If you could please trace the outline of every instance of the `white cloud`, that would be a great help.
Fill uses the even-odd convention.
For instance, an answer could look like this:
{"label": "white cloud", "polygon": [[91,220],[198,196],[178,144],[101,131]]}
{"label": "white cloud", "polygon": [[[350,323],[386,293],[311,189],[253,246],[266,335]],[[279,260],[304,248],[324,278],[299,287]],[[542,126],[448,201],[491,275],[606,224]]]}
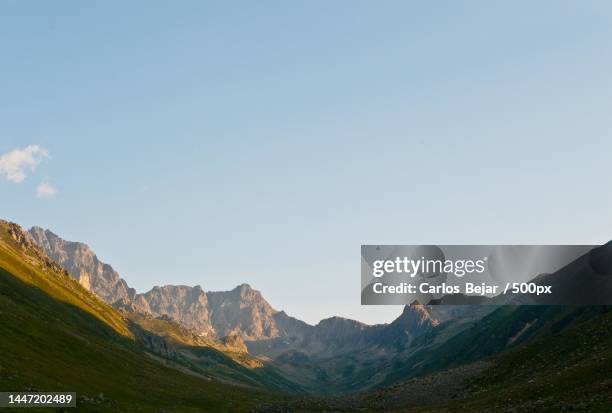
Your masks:
{"label": "white cloud", "polygon": [[22,149],[19,148],[0,156],[0,175],[10,182],[17,183],[23,182],[26,179],[28,171],[34,171],[43,159],[49,157],[48,151],[37,145],[30,145]]}
{"label": "white cloud", "polygon": [[57,193],[57,189],[49,183],[46,181],[42,181],[38,186],[36,190],[37,197],[47,199],[53,198],[56,194]]}

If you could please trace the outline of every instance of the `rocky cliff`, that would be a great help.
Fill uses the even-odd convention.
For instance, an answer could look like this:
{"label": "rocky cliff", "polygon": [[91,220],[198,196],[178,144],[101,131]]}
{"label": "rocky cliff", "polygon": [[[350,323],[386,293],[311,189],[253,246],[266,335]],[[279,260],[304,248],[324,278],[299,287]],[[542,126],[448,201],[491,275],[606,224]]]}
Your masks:
{"label": "rocky cliff", "polygon": [[156,287],[145,293],[138,293],[127,284],[111,266],[99,260],[95,253],[85,243],[66,241],[50,231],[35,226],[29,232],[34,242],[83,286],[117,308],[149,314],[157,317],[166,316],[204,336],[220,338],[239,335],[245,340],[260,340],[280,337],[287,333],[286,328],[279,328],[275,316],[278,312],[265,300],[259,291],[253,289],[247,284],[243,284],[229,291],[205,292],[201,286],[192,287],[171,285]]}
{"label": "rocky cliff", "polygon": [[52,232],[38,227],[33,227],[29,232],[34,241],[54,260],[60,265],[85,288],[93,292],[111,305],[118,300],[127,301],[132,299],[135,293],[111,266],[100,261],[90,248],[84,243],[65,241]]}
{"label": "rocky cliff", "polygon": [[33,240],[52,258],[85,287],[116,308],[159,317],[166,317],[192,330],[201,336],[238,342],[245,341],[250,351],[263,356],[273,358],[286,351],[295,350],[319,357],[333,356],[374,346],[406,346],[416,336],[436,326],[440,322],[432,314],[431,308],[420,305],[406,307],[403,314],[391,324],[382,326],[369,326],[360,322],[339,317],[332,317],[312,326],[273,308],[258,291],[244,283],[229,291],[206,291],[200,286],[193,287],[178,285],[156,286],[146,293],[136,293],[110,265],[100,261],[96,255],[86,244],[64,240],[52,232],[35,226],[29,232]]}

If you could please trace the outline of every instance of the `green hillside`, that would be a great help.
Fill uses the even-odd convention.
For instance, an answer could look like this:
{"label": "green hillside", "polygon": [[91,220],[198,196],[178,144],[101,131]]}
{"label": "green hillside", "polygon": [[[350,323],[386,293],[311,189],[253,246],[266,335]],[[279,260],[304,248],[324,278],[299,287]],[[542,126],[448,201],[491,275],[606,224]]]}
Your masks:
{"label": "green hillside", "polygon": [[[473,383],[475,389],[482,387],[482,391],[476,391],[477,401],[470,403],[475,407],[493,406],[500,405],[504,399],[513,400],[513,404],[522,408],[550,412],[565,411],[612,412],[612,312],[607,312],[592,320],[580,323],[561,332],[539,338],[528,344],[502,354],[496,361],[495,365]],[[582,311],[606,311],[607,309],[585,307]]]}
{"label": "green hillside", "polygon": [[[556,412],[568,411],[606,413],[612,412],[612,313],[606,307],[501,307],[482,318],[459,324],[449,323],[417,339],[393,358],[374,358],[374,354],[353,353],[329,361],[329,371],[338,383],[367,382],[377,375],[380,389],[366,393],[335,397],[284,396],[280,392],[300,393],[302,389],[272,366],[263,364],[245,352],[240,341],[215,342],[198,336],[169,320],[115,310],[86,290],[30,242],[27,235],[16,225],[0,221],[0,388],[4,391],[77,391],[79,403],[77,412],[149,412],[153,413],[226,412],[411,412],[415,413]],[[262,388],[276,389],[276,394]]]}
{"label": "green hillside", "polygon": [[[597,317],[599,311],[599,307],[532,306],[507,306],[499,308],[480,320],[475,321],[461,331],[443,340],[417,347],[416,351],[397,361],[389,371],[385,381],[380,386],[393,384],[402,378],[415,377],[479,360],[513,348],[538,337],[561,331],[579,322]],[[436,334],[444,334],[444,328],[453,328],[453,322],[446,326],[442,326]]]}
{"label": "green hillside", "polygon": [[560,332],[542,336],[524,345],[500,354],[493,361],[493,366],[470,382],[469,396],[464,400],[451,403],[442,408],[423,408],[405,411],[436,413],[452,411],[457,413],[500,412],[547,412],[554,413],[568,411],[574,412],[609,413],[612,409],[612,312],[596,307],[586,307],[576,310],[578,314],[593,311],[606,312],[589,321],[579,322]]}
{"label": "green hillside", "polygon": [[[565,412],[608,413],[612,411],[612,310],[602,307],[543,307],[538,309],[526,307],[517,313],[524,317],[526,312],[535,311],[541,316],[550,316],[547,330],[536,337],[502,352],[496,356],[399,383],[376,391],[332,399],[304,399],[294,404],[296,412],[353,412],[440,413],[552,413]],[[482,332],[477,327],[475,337]],[[492,329],[491,336],[498,334]],[[464,347],[471,353],[470,346]]]}
{"label": "green hillside", "polygon": [[165,362],[181,368],[186,368],[193,372],[232,384],[238,384],[264,388],[289,393],[304,393],[303,389],[280,373],[275,367],[265,364],[245,351],[229,346],[219,342],[193,335],[193,333],[170,320],[155,318],[136,313],[126,313],[131,329],[135,334],[138,342],[154,353],[163,357]]}
{"label": "green hillside", "polygon": [[157,359],[144,351],[130,330],[127,319],[84,289],[27,242],[19,228],[0,221],[0,338],[0,388],[6,391],[23,391],[28,389],[43,391],[76,391],[80,399],[78,412],[112,412],[234,412],[247,411],[264,401],[279,400],[278,396],[253,388],[232,386],[198,375],[163,366]]}

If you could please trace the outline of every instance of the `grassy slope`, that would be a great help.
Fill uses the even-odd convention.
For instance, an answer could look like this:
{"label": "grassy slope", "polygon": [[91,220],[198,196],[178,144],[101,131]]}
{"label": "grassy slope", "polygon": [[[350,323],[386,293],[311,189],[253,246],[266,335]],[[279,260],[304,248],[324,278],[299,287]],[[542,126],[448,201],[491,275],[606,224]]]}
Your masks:
{"label": "grassy slope", "polygon": [[[81,395],[93,396],[104,392],[104,402],[97,404],[81,403],[77,411],[157,412],[162,410],[181,412],[249,411],[252,406],[280,401],[281,397],[245,388],[239,388],[193,376],[162,366],[146,355],[134,341],[126,319],[119,313],[99,300],[66,275],[47,267],[34,255],[26,253],[8,237],[4,223],[0,223],[0,377],[0,390],[23,390],[27,389],[76,391]],[[595,309],[586,308],[582,312],[524,308],[513,321],[507,314],[498,313],[489,320],[493,329],[478,327],[437,353],[467,361],[497,348],[525,322],[534,318],[547,322],[544,335],[496,357],[493,366],[473,381],[470,393],[466,399],[435,407],[423,407],[403,411],[432,413],[451,412],[529,412],[586,411],[595,413],[612,412],[612,312],[588,321]],[[464,348],[461,354],[451,352],[452,348]]]}
{"label": "grassy slope", "polygon": [[[525,345],[504,353],[497,358],[494,366],[472,383],[474,395],[466,402],[453,404],[453,411],[462,412],[478,412],[494,407],[495,411],[540,412],[578,411],[594,413],[608,413],[612,411],[612,312],[608,312],[592,320],[580,323],[560,332],[541,337]],[[595,311],[598,309],[585,307],[584,311]]]}
{"label": "grassy slope", "polygon": [[[385,389],[355,398],[348,397],[346,401],[340,400],[331,405],[325,402],[315,402],[312,407],[305,403],[298,404],[297,412],[348,411],[374,412],[389,411],[407,413],[529,413],[533,412],[556,413],[566,411],[596,413],[612,413],[612,312],[600,307],[567,308],[559,307],[539,308],[540,315],[555,313],[559,315],[554,323],[550,323],[547,333],[488,359],[490,366],[468,380],[463,396],[454,401],[439,402],[442,392],[427,395],[428,403],[433,405],[403,409],[374,408],[387,404],[385,397],[400,397],[396,395],[389,396],[389,390]],[[425,382],[433,391],[439,384],[442,373],[397,385],[401,392],[412,393]],[[447,372],[453,380],[461,381],[462,374],[457,374],[455,369]]]}
{"label": "grassy slope", "polygon": [[228,383],[241,384],[292,393],[303,393],[302,389],[279,373],[274,367],[265,364],[248,353],[235,348],[225,346],[220,343],[197,336],[192,332],[171,321],[147,316],[130,312],[127,316],[132,323],[132,329],[138,328],[164,338],[175,351],[172,360],[196,372],[217,378]]}
{"label": "grassy slope", "polygon": [[383,386],[392,384],[403,378],[415,377],[471,362],[477,361],[517,346],[536,337],[556,332],[571,324],[583,319],[587,320],[596,316],[591,308],[578,309],[570,307],[554,306],[528,306],[516,307],[506,306],[498,309],[480,320],[474,322],[468,327],[438,343],[424,346],[404,359],[397,362],[389,371],[385,381],[380,384]]}
{"label": "grassy slope", "polygon": [[134,341],[126,320],[116,311],[99,300],[66,275],[46,267],[31,251],[24,251],[8,235],[5,222],[0,222],[0,355],[0,389],[7,391],[34,389],[48,391],[75,391],[80,395],[95,396],[103,392],[105,401],[99,404],[80,403],[78,411],[156,412],[163,408],[169,411],[192,412],[205,412],[248,411],[263,400],[269,401],[279,399],[271,394],[250,389],[231,386],[164,367],[145,354]]}

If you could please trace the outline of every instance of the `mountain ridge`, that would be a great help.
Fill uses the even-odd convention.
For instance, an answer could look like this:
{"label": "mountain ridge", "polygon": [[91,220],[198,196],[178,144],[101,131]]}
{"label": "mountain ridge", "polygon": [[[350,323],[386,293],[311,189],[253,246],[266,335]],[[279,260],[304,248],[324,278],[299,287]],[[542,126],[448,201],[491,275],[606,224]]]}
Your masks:
{"label": "mountain ridge", "polygon": [[[119,324],[128,326],[128,330],[151,356],[171,367],[224,382],[320,396],[342,395],[385,388],[396,383],[472,363],[527,344],[532,340],[557,334],[583,321],[599,317],[597,308],[585,311],[557,306],[468,306],[452,307],[423,305],[417,302],[405,307],[401,315],[391,323],[372,326],[342,317],[330,317],[312,325],[273,309],[258,291],[243,283],[229,291],[205,292],[201,286],[156,286],[146,293],[129,295],[113,304],[122,313]],[[123,285],[112,268],[92,258],[95,254],[83,246],[57,240],[46,245],[64,260],[65,268],[71,268],[80,277],[88,277],[90,287],[106,281],[119,286]],[[41,247],[34,245],[32,234],[9,230],[16,244],[33,252],[23,255],[22,260],[27,263],[31,258],[51,269],[49,275],[63,274],[68,285],[73,285],[93,303],[103,302],[102,298],[88,290],[56,262],[48,258]],[[177,320],[189,317],[215,329],[208,337],[201,330],[197,333]],[[601,271],[608,272],[608,249],[595,258]],[[117,314],[107,303],[98,313],[103,316]],[[83,262],[67,263],[69,257],[83,258]],[[105,287],[104,292],[122,291]],[[148,305],[148,313],[138,307]],[[89,268],[93,273],[83,274]]]}
{"label": "mountain ridge", "polygon": [[317,328],[324,330],[332,322],[339,323],[339,319],[346,320],[343,325],[350,323],[363,329],[375,327],[356,320],[334,316],[320,320],[317,324],[312,325],[273,308],[258,290],[254,289],[246,282],[226,291],[205,291],[202,286],[172,285],[154,286],[148,291],[140,293],[130,286],[110,264],[102,262],[88,245],[82,242],[65,240],[50,230],[35,225],[28,232],[34,241],[39,246],[85,288],[100,296],[103,300],[117,308],[149,314],[158,317],[167,316],[203,336],[218,339],[239,334],[246,342],[298,336],[302,336]]}
{"label": "mountain ridge", "polygon": [[[441,321],[434,318],[432,308],[421,305],[407,306],[401,316],[390,324],[369,325],[358,321],[336,316],[329,317],[312,325],[273,308],[257,290],[245,282],[228,291],[204,291],[202,286],[169,285],[155,286],[145,293],[138,293],[128,285],[110,265],[101,262],[87,245],[64,240],[50,231],[36,226],[29,231],[30,236],[53,257],[57,257],[68,273],[85,288],[95,293],[100,288],[100,298],[149,329],[155,327],[156,319],[167,319],[191,330],[198,336],[212,341],[210,346],[227,352],[230,347],[249,355],[237,355],[237,361],[254,357],[275,368],[286,377],[301,378],[296,384],[300,389],[313,392],[328,391],[333,388],[326,378],[336,367],[335,358],[349,366],[354,364],[352,353],[367,361],[380,351],[390,356],[437,327]],[[173,357],[177,356],[177,351],[156,339],[150,339],[146,333],[139,337],[154,351]],[[353,381],[351,372],[346,380],[348,389]],[[130,316],[130,314],[148,315],[154,318]],[[359,386],[369,386],[368,382],[359,381]],[[311,363],[321,363],[321,367],[312,367]],[[171,326],[163,327],[172,330]],[[280,385],[286,386],[281,380]]]}
{"label": "mountain ridge", "polygon": [[244,355],[237,347],[226,347],[221,351],[160,318],[138,323],[85,288],[35,244],[29,234],[16,224],[0,220],[0,332],[3,338],[0,342],[0,387],[4,389],[38,391],[69,391],[78,393],[78,411],[87,412],[111,411],[121,413],[137,411],[157,412],[180,405],[181,411],[232,411],[251,412],[261,398],[276,399],[279,391],[300,392],[298,388],[272,368]]}
{"label": "mountain ridge", "polygon": [[84,287],[98,295],[106,302],[114,306],[159,316],[167,316],[204,336],[220,339],[228,335],[242,334],[244,339],[260,339],[277,337],[279,332],[272,317],[277,312],[263,297],[260,292],[251,288],[248,284],[244,283],[228,291],[206,291],[200,286],[172,285],[156,286],[143,293],[139,293],[128,284],[111,265],[102,262],[87,244],[63,239],[49,230],[36,226],[27,231],[33,240],[53,259]]}
{"label": "mountain ridge", "polygon": [[[137,293],[107,264],[101,263],[88,246],[63,240],[54,234],[40,229],[33,229],[30,233],[33,239],[39,239],[40,245],[60,258],[61,264],[75,280],[87,279],[92,290],[100,288],[106,298],[114,307],[141,314],[148,314],[154,318],[137,320],[153,329],[160,319],[167,318],[195,332],[197,336],[212,340],[211,346],[232,352],[231,347],[237,351],[236,360],[249,365],[260,364],[278,376],[277,385],[315,394],[343,394],[386,386],[405,379],[482,359],[518,345],[542,334],[547,334],[563,315],[556,308],[534,307],[459,306],[425,305],[417,302],[405,307],[401,315],[389,324],[370,325],[354,320],[333,316],[311,325],[273,308],[258,291],[245,282],[228,291],[205,291],[202,286],[169,285],[157,286],[144,293]],[[210,361],[210,355],[204,350],[174,349],[145,335],[141,338],[154,350],[166,356],[182,359],[182,354],[188,354],[194,361],[196,370]],[[606,254],[599,267],[607,271]]]}

